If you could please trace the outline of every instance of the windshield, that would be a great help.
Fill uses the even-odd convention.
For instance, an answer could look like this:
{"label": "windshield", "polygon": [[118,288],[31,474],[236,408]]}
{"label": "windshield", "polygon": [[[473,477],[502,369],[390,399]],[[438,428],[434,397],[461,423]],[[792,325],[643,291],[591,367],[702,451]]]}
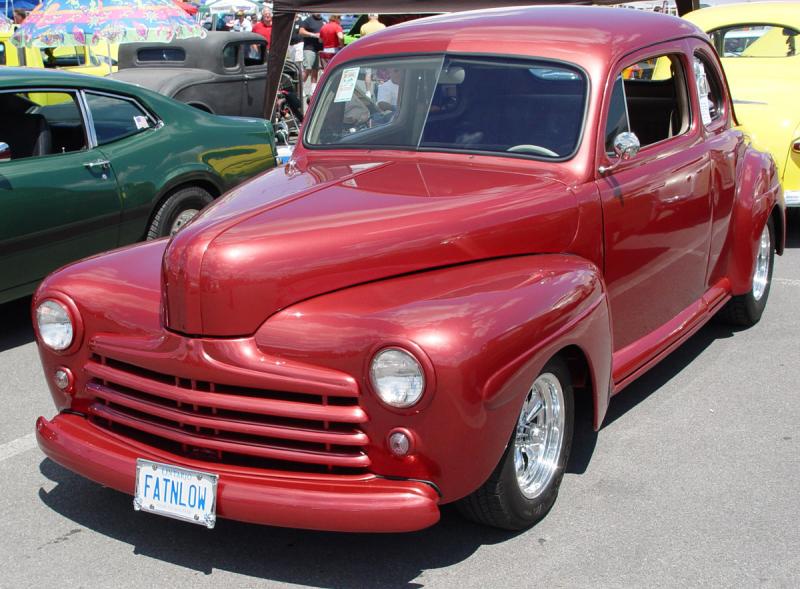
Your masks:
{"label": "windshield", "polygon": [[313,147],[343,147],[448,150],[526,155],[544,159],[566,159],[576,151],[581,134],[587,93],[587,82],[584,74],[575,67],[541,60],[521,60],[502,58],[436,57],[407,57],[348,63],[338,68],[327,80],[306,131],[305,143]]}

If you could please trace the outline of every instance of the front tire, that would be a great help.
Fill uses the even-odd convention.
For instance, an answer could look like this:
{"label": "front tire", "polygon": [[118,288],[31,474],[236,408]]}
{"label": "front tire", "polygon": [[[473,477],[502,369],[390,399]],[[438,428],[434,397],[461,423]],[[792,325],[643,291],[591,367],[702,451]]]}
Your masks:
{"label": "front tire", "polygon": [[150,240],[175,234],[193,219],[202,209],[213,201],[213,196],[205,190],[197,186],[190,186],[176,191],[165,200],[158,209],[148,229],[146,239]]}
{"label": "front tire", "polygon": [[736,326],[749,327],[758,323],[765,309],[770,289],[773,270],[775,249],[774,230],[773,222],[770,217],[762,231],[758,245],[752,281],[751,291],[743,295],[734,296],[720,312],[722,319],[728,323]]}
{"label": "front tire", "polygon": [[571,449],[574,424],[574,395],[569,371],[564,360],[556,356],[547,363],[528,390],[508,446],[493,473],[481,487],[458,503],[459,511],[468,518],[485,525],[512,530],[525,529],[540,521],[548,512],[555,502]]}

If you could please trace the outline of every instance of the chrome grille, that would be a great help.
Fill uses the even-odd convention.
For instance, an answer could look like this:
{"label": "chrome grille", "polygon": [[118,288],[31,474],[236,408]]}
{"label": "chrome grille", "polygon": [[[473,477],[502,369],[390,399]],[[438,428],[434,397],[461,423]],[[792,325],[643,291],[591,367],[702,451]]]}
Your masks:
{"label": "chrome grille", "polygon": [[209,462],[302,472],[357,473],[365,471],[371,462],[363,449],[370,441],[358,425],[368,420],[356,397],[256,389],[177,377],[156,372],[101,356],[94,356],[84,367],[90,378],[86,390],[93,398],[88,410],[93,422],[112,431],[175,454]]}

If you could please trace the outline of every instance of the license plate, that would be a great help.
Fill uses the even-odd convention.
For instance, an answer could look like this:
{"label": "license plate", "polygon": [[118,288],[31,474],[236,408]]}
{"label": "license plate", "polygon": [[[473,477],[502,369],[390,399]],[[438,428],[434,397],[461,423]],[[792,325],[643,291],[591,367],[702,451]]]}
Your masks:
{"label": "license plate", "polygon": [[135,510],[149,512],[213,528],[216,522],[216,496],[218,480],[217,475],[137,458],[135,494],[133,504]]}

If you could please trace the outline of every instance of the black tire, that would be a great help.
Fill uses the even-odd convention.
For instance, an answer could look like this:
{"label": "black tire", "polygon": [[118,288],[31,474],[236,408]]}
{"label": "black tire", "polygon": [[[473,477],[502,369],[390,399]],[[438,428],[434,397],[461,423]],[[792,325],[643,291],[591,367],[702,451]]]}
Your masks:
{"label": "black tire", "polygon": [[214,200],[212,195],[202,188],[194,185],[175,191],[164,200],[156,212],[148,229],[146,237],[147,240],[168,236],[183,227],[186,223],[181,223],[178,227],[174,227],[179,220],[181,215],[189,211],[200,211]]}
{"label": "black tire", "polygon": [[768,267],[765,287],[760,297],[755,297],[755,284],[751,291],[743,295],[734,296],[719,313],[720,318],[725,322],[732,325],[743,327],[749,327],[758,323],[765,309],[770,290],[774,264],[775,246],[775,233],[772,218],[770,218],[766,225],[769,237]]}
{"label": "black tire", "polygon": [[[564,426],[555,469],[543,488],[535,498],[529,498],[524,495],[517,477],[514,456],[514,448],[517,429],[516,422],[507,447],[494,471],[486,482],[474,492],[457,503],[460,512],[466,517],[481,524],[511,530],[520,530],[530,527],[542,519],[549,511],[555,502],[571,450],[574,425],[574,397],[570,374],[566,362],[558,356],[549,361],[537,378],[549,374],[555,376],[561,385],[564,403]],[[525,406],[524,400],[521,413]]]}

